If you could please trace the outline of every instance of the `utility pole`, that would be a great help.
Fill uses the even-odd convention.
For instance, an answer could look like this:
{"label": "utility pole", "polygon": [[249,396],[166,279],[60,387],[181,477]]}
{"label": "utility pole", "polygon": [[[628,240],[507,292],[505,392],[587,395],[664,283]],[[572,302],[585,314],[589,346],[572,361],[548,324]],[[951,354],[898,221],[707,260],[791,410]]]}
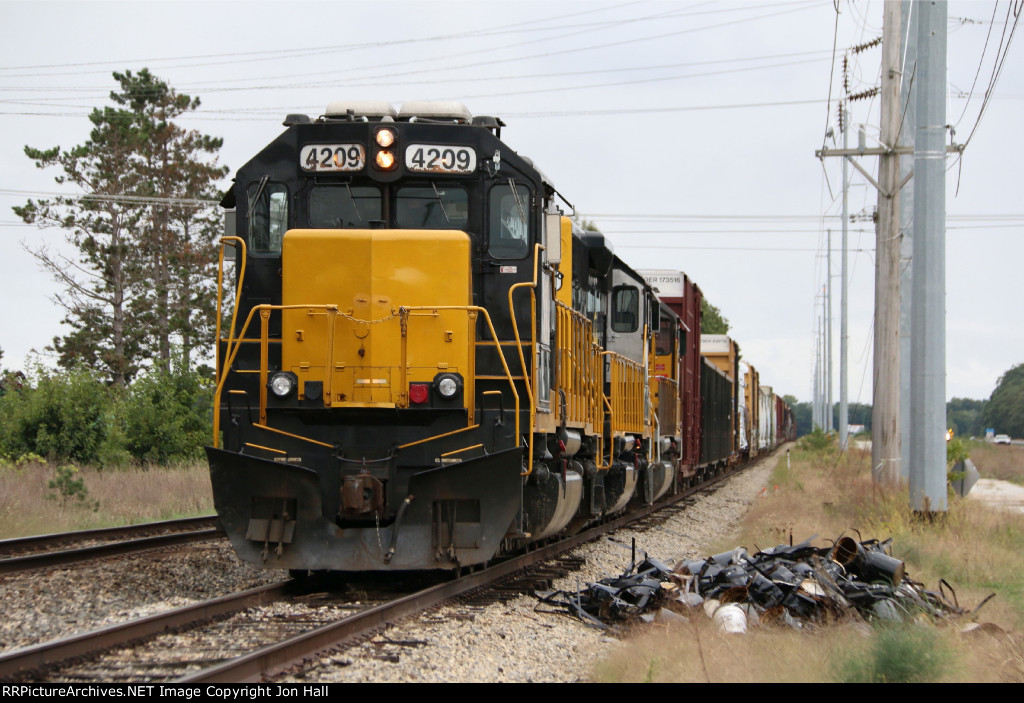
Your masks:
{"label": "utility pole", "polygon": [[[856,150],[848,147],[844,131],[843,149],[821,149],[814,152],[817,157],[840,156],[855,167],[879,192],[876,226],[876,257],[873,402],[872,423],[872,477],[876,483],[893,484],[901,477],[900,420],[900,284],[900,265],[899,192],[913,176],[913,171],[899,175],[899,155],[915,153],[915,148],[897,144],[900,130],[900,83],[910,77],[900,74],[900,4],[894,1],[884,2],[883,13],[881,112],[881,147],[866,148],[862,137]],[[963,152],[964,145],[942,146],[941,142],[927,150],[930,159],[943,159],[945,153]],[[877,182],[854,157],[879,156],[879,176]],[[929,376],[942,376],[944,386],[944,283],[941,298],[936,305],[943,315],[938,327],[943,331],[941,370],[931,369]],[[912,369],[924,355],[936,353],[918,344],[912,351]],[[844,283],[845,290],[845,244],[847,220],[845,190],[847,184],[844,161]],[[845,446],[842,435],[846,432],[845,403],[840,403],[841,444]],[[918,200],[925,200],[926,187],[915,186]],[[934,117],[923,123],[932,127],[944,125],[943,117],[936,122]],[[918,37],[918,55],[924,55],[920,43],[925,32],[922,28]],[[945,65],[945,32],[943,32],[941,64]],[[841,387],[846,383],[846,371],[841,368]],[[945,424],[945,404],[941,404],[943,429]],[[846,345],[847,335],[845,328],[841,333],[842,343]],[[941,207],[944,213],[944,181],[939,177],[943,186]],[[927,2],[917,2],[913,8],[920,10]],[[917,410],[913,410],[914,426],[918,424]],[[945,19],[945,2],[940,2],[941,12]],[[846,359],[844,350],[841,354],[844,367]],[[927,402],[938,405],[933,398]],[[944,243],[942,268],[944,272]],[[915,269],[923,265],[919,260]],[[922,133],[918,128],[918,140]]]}
{"label": "utility pole", "polygon": [[890,1],[883,4],[881,112],[880,136],[882,145],[887,151],[879,157],[878,219],[876,225],[874,353],[873,359],[872,476],[875,483],[894,485],[900,480],[900,449],[899,406],[900,384],[899,353],[899,267],[900,259],[899,222],[899,159],[895,151],[900,115],[900,7],[899,3]]}
{"label": "utility pole", "polygon": [[820,388],[819,384],[820,374],[820,330],[818,324],[817,295],[816,293],[814,306],[815,324],[814,339],[815,337],[815,353],[814,370],[812,396],[812,427],[820,427]]}
{"label": "utility pole", "polygon": [[[840,450],[845,451],[848,445],[848,428],[849,424],[847,375],[848,371],[848,242],[848,197],[849,179],[847,158],[844,158],[842,164],[842,181],[843,185],[842,204],[842,254],[841,277],[841,311],[840,334],[840,393],[839,426]],[[842,128],[843,150],[848,149],[849,114],[843,110]]]}
{"label": "utility pole", "polygon": [[911,327],[911,401],[910,463],[909,471],[911,508],[918,512],[929,513],[947,511],[945,431],[946,427],[945,386],[945,202],[946,61],[947,5],[945,0],[930,0],[915,4],[918,12],[918,55],[917,124],[914,149],[915,195],[914,213],[916,234],[913,247],[914,266]]}
{"label": "utility pole", "polygon": [[[911,178],[911,183],[901,191],[901,223],[902,231],[901,246],[900,301],[900,361],[901,375],[900,382],[901,474],[904,479],[909,479],[911,412],[911,323],[914,226],[915,195],[912,176],[914,169],[914,160],[904,153],[900,160],[901,178]],[[901,69],[903,76],[900,99],[903,110],[898,144],[912,151],[915,144],[917,85],[920,76],[917,72],[917,31],[919,14],[912,0],[901,0]]]}
{"label": "utility pole", "polygon": [[826,325],[827,360],[825,365],[827,377],[827,413],[825,429],[831,433],[833,426],[832,378],[833,374],[832,363],[833,356],[832,349],[832,285],[831,262],[831,230],[829,228],[827,242],[828,246],[827,259],[827,302]]}

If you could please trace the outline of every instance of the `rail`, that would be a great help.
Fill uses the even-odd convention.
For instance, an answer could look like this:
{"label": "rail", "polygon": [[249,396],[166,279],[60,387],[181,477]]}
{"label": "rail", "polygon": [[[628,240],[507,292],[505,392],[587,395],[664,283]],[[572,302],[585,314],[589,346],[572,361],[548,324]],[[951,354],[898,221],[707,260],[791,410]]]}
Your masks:
{"label": "rail", "polygon": [[657,411],[656,415],[659,426],[663,428],[666,434],[679,434],[679,403],[678,382],[671,378],[664,376],[653,376],[652,380],[657,400]]}
{"label": "rail", "polygon": [[584,425],[587,434],[593,434],[603,426],[603,418],[600,383],[601,375],[601,349],[593,342],[593,323],[583,315],[560,302],[556,302],[556,389],[565,395],[565,420],[576,425]]}
{"label": "rail", "polygon": [[625,434],[643,434],[646,427],[645,422],[644,404],[646,380],[643,366],[615,352],[605,351],[602,355],[608,358],[610,365],[610,387],[607,401],[611,414],[611,430],[613,436]]}
{"label": "rail", "polygon": [[[535,398],[536,392],[535,383],[526,364],[522,349],[522,341],[513,305],[513,293],[520,288],[529,288],[531,303],[530,307],[531,315],[530,339],[534,359],[536,359],[536,290],[540,256],[540,252],[546,249],[543,244],[535,244],[532,281],[518,283],[511,286],[508,291],[508,306],[518,353],[525,380],[525,386],[527,391],[529,404],[529,424],[527,442],[528,446],[527,465],[522,475],[527,477],[532,473],[533,465],[533,446],[536,417],[536,409]],[[519,437],[518,416],[518,404],[517,406],[517,429],[516,436]],[[492,328],[492,338],[498,340],[494,334]]]}
{"label": "rail", "polygon": [[[398,318],[404,332],[412,319],[419,317],[416,313],[422,313],[426,316],[436,315],[439,311],[464,311],[471,321],[482,314],[493,338],[497,338],[492,322],[486,309],[476,306],[407,306],[399,308],[398,313],[379,320],[370,321],[362,320],[340,312],[336,305],[278,305],[260,304],[251,309],[237,337],[222,341],[227,342],[224,364],[225,372],[220,374],[215,392],[216,410],[214,414],[214,447],[219,445],[219,416],[220,400],[227,377],[227,371],[234,362],[243,341],[254,341],[245,339],[255,315],[259,314],[260,322],[259,342],[260,366],[259,422],[255,425],[263,429],[317,444],[324,443],[270,427],[267,421],[267,386],[269,371],[269,321],[271,312],[289,310],[322,310],[328,318],[327,354],[325,366],[327,370],[334,369],[334,326],[338,317],[365,324],[378,323]],[[499,347],[498,352],[506,378],[512,391],[515,407],[515,430],[518,438],[520,429],[519,409],[520,399],[503,351]],[[407,337],[403,333],[399,365],[401,387],[407,387],[408,353]],[[473,426],[475,419],[475,393],[469,392],[468,397],[468,426]],[[324,382],[324,398],[327,403],[332,396],[332,374],[326,372]],[[470,356],[475,359],[475,340],[474,349]]]}
{"label": "rail", "polygon": [[217,291],[217,310],[215,338],[218,346],[216,357],[216,376],[217,382],[213,404],[213,447],[219,447],[219,429],[220,399],[223,386],[230,364],[222,364],[219,347],[222,337],[223,278],[224,260],[224,246],[230,242],[235,242],[241,248],[237,257],[241,261],[239,277],[236,286],[230,329],[231,339],[233,339],[237,319],[238,301],[240,297],[245,275],[247,256],[247,250],[245,242],[242,238],[234,236],[220,238]]}

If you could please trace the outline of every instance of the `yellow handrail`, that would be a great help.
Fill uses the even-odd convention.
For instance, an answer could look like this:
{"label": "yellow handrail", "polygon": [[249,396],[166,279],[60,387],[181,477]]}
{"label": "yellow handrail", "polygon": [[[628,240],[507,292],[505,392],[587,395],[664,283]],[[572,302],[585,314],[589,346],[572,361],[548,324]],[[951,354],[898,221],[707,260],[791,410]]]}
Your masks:
{"label": "yellow handrail", "polygon": [[[539,264],[540,252],[545,249],[544,245],[535,243],[532,281],[518,283],[511,286],[508,292],[508,299],[509,315],[511,320],[519,358],[526,382],[525,386],[527,391],[529,404],[529,424],[527,470],[521,475],[528,476],[532,473],[533,439],[535,424],[535,389],[532,385],[535,381],[527,368],[522,350],[522,341],[519,333],[517,320],[513,305],[513,294],[515,290],[528,286],[531,290],[531,345],[536,359],[536,289]],[[518,437],[518,411],[516,436]]]}
{"label": "yellow handrail", "polygon": [[217,316],[216,323],[215,343],[218,347],[215,351],[217,366],[216,376],[217,382],[214,400],[213,442],[212,447],[219,448],[220,393],[230,364],[224,365],[222,373],[219,349],[221,338],[221,321],[223,297],[223,279],[224,245],[229,242],[236,242],[240,247],[240,253],[241,267],[235,293],[231,324],[231,333],[233,337],[237,316],[238,304],[244,279],[247,259],[247,251],[245,242],[242,238],[235,236],[227,236],[220,239],[218,274]]}
{"label": "yellow handrail", "polygon": [[[266,424],[266,389],[268,370],[268,347],[269,343],[268,324],[271,311],[296,310],[324,310],[330,319],[329,327],[333,328],[333,322],[340,313],[336,305],[277,305],[261,304],[251,308],[238,336],[228,341],[224,365],[225,373],[221,374],[215,391],[216,410],[214,416],[214,446],[216,447],[219,434],[219,417],[220,399],[227,374],[236,357],[254,316],[258,311],[261,319],[260,342],[260,404],[259,413],[261,429],[277,431]],[[461,310],[473,314],[482,314],[493,338],[498,338],[487,310],[478,306],[404,306],[399,308],[398,317],[408,320],[410,312],[419,311]],[[511,373],[502,350],[498,346],[498,354],[514,397],[515,411],[515,437],[520,435],[519,407],[519,396]],[[328,368],[333,367],[333,346],[328,351]],[[325,392],[330,390],[330,373],[325,382]],[[401,362],[402,369],[408,365],[403,351]],[[471,427],[474,419],[471,415],[468,419]],[[329,339],[333,339],[333,329],[329,333]],[[307,439],[294,435],[300,439]]]}
{"label": "yellow handrail", "polygon": [[611,366],[610,397],[606,400],[613,409],[611,423],[612,436],[618,433],[643,433],[646,426],[643,388],[644,371],[641,365],[621,355],[611,351],[606,351],[602,354],[609,357]]}

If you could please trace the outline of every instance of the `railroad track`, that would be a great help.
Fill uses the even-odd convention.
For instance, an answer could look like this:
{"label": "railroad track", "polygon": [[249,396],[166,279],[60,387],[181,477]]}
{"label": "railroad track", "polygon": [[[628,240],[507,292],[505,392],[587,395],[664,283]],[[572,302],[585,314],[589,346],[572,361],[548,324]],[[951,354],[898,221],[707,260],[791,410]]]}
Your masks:
{"label": "railroad track", "polygon": [[689,497],[736,473],[730,471],[636,514],[607,522],[559,543],[547,545],[502,563],[378,603],[368,603],[364,595],[356,601],[307,592],[318,585],[315,577],[301,587],[289,581],[215,599],[92,632],[0,655],[0,680],[141,681],[218,682],[258,681],[270,676],[301,669],[320,652],[344,646],[410,616],[462,596],[470,603],[484,604],[545,588],[553,578],[570,572],[580,564],[564,554],[578,546],[628,524],[654,525],[658,510],[674,510]]}
{"label": "railroad track", "polygon": [[128,526],[79,531],[5,540],[0,540],[0,574],[54,566],[60,566],[214,538],[223,534],[217,524],[215,515]]}

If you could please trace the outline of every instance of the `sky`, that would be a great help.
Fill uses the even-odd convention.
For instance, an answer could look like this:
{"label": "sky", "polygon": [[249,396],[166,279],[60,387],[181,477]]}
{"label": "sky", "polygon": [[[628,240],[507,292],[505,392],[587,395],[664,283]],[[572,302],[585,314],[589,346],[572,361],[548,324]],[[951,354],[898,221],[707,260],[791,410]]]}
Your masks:
{"label": "sky", "polygon": [[[685,270],[728,320],[744,357],[778,393],[811,400],[816,341],[827,274],[827,232],[832,230],[833,398],[839,397],[840,159],[816,159],[829,127],[838,135],[838,99],[879,85],[881,49],[851,50],[882,36],[881,0],[691,2],[678,0],[445,2],[7,2],[0,0],[0,344],[5,368],[22,368],[28,360],[54,363],[44,348],[67,329],[52,298],[57,286],[26,249],[45,246],[61,251],[63,231],[23,225],[10,208],[61,190],[54,170],[40,170],[24,155],[24,146],[69,148],[88,139],[90,109],[108,105],[114,71],[148,69],[180,92],[201,98],[201,107],[180,124],[224,140],[219,160],[233,172],[280,132],[286,113],[321,114],[336,99],[459,100],[474,114],[502,117],[504,142],[534,161],[583,218],[596,222],[624,260],[636,268]],[[962,160],[947,161],[947,397],[988,398],[1003,372],[1024,360],[1024,204],[1020,203],[1024,72],[1020,41],[1007,43],[1014,21],[1008,1],[949,2],[947,119],[959,144],[971,137]],[[849,243],[849,401],[871,403],[875,188],[851,168]],[[847,102],[853,127],[863,124],[868,146],[878,145],[879,98]],[[876,159],[863,157],[865,170],[877,174]]]}

